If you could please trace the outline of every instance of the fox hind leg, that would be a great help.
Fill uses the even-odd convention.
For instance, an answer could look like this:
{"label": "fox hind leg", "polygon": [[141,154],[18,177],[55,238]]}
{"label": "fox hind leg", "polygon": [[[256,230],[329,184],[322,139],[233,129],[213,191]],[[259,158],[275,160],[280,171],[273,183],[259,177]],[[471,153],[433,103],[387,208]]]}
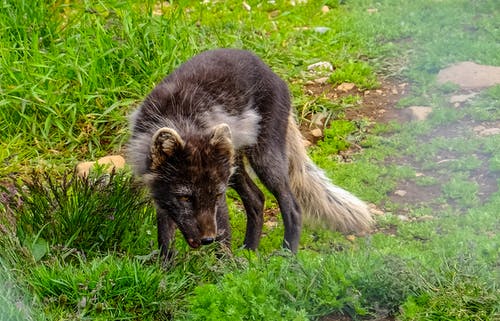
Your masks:
{"label": "fox hind leg", "polygon": [[277,198],[284,224],[285,232],[283,246],[295,253],[297,252],[300,238],[302,220],[301,217],[301,209],[296,200],[291,190],[289,181],[288,166],[288,159],[283,147],[281,151],[279,146],[285,146],[285,144],[278,144],[272,148],[269,146],[258,146],[248,154],[252,167],[262,182],[271,192]]}

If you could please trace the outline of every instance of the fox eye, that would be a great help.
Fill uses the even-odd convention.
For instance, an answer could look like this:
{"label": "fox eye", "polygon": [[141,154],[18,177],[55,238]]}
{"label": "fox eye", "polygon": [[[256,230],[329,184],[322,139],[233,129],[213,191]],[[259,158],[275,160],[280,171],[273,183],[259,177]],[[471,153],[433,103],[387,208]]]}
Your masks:
{"label": "fox eye", "polygon": [[191,197],[188,195],[178,195],[180,196],[176,196],[177,200],[181,202],[189,202],[191,201]]}

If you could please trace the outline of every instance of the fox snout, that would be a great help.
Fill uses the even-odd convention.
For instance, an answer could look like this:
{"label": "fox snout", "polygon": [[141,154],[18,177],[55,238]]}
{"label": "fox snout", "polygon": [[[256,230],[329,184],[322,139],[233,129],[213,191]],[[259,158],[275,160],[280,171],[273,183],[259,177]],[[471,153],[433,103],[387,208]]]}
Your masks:
{"label": "fox snout", "polygon": [[200,232],[200,243],[203,245],[207,245],[212,243],[216,240],[217,232],[217,224],[216,220],[215,213],[204,213],[197,218],[198,227]]}

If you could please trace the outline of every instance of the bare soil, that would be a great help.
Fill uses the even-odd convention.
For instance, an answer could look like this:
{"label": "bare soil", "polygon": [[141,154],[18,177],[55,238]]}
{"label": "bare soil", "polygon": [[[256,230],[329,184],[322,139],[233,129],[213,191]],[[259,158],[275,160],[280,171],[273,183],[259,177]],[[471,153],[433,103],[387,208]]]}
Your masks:
{"label": "bare soil", "polygon": [[[373,90],[361,90],[355,87],[347,91],[342,90],[326,83],[320,84],[308,83],[304,89],[311,94],[336,99],[349,95],[357,95],[362,98],[360,105],[345,110],[345,117],[350,120],[367,120],[372,124],[394,122],[401,123],[415,120],[407,109],[396,107],[397,102],[409,92],[411,86],[406,82],[400,82],[387,80],[382,82],[380,88]],[[413,180],[406,180],[400,182],[395,191],[400,190],[407,192],[404,196],[392,193],[387,196],[393,204],[399,204],[404,216],[405,209],[420,205],[425,205],[437,209],[443,205],[436,201],[436,198],[441,195],[441,185],[418,186]],[[499,124],[488,122],[482,122],[466,119],[434,130],[426,136],[420,138],[423,144],[433,138],[440,137],[452,138],[463,137],[465,133],[470,133],[479,126],[490,128]],[[493,193],[497,191],[497,177],[489,172],[486,160],[488,155],[478,153],[475,157],[483,161],[483,165],[472,172],[472,179],[479,185],[479,197],[481,201],[485,200]],[[395,156],[386,158],[388,165],[392,164],[407,165],[423,176],[435,177],[439,182],[446,180],[438,170],[425,170],[422,164],[413,159]],[[435,161],[444,163],[459,157],[450,153],[442,152],[436,155]],[[318,138],[310,138],[309,128],[302,128],[305,137],[315,143]],[[453,95],[465,94],[471,94],[470,88],[465,88]],[[346,153],[359,152],[359,146],[354,146],[354,149]],[[469,69],[464,78],[470,73]]]}
{"label": "bare soil", "polygon": [[[335,88],[330,84],[324,83],[310,83],[305,86],[305,91],[314,96],[319,96],[337,99],[347,95],[357,95],[362,98],[360,105],[346,110],[345,117],[351,120],[365,119],[372,123],[404,122],[415,121],[407,109],[396,108],[397,102],[405,96],[411,88],[407,82],[389,81],[383,81],[379,89],[375,90],[360,90],[355,87],[348,86],[349,90],[343,90],[342,86]],[[398,185],[388,196],[389,201],[399,209],[397,215],[404,218],[408,218],[410,209],[419,206],[426,206],[436,210],[448,206],[456,206],[452,200],[442,203],[442,188],[441,184],[421,185],[416,184],[414,180],[402,180]],[[477,132],[478,125],[487,128],[500,128],[500,123],[482,122],[467,119],[434,130],[425,137],[421,137],[422,145],[434,138],[439,137],[455,138],[463,137],[464,133]],[[479,188],[478,196],[481,202],[486,201],[490,195],[498,190],[498,176],[491,173],[488,168],[488,154],[476,154],[475,157],[482,161],[482,166],[472,171],[471,179],[477,183]],[[482,89],[483,80],[470,70],[470,64],[465,64],[466,72],[462,73],[454,65],[452,72],[441,72],[441,77],[447,76],[446,81],[453,81],[457,84],[465,83],[460,92],[453,95],[471,95],[471,88],[475,88],[475,93]],[[421,175],[435,178],[440,182],[447,180],[438,169],[425,169],[422,164],[408,157],[398,156],[387,157],[387,164],[408,165]],[[323,321],[349,321],[353,320],[349,315],[336,312],[319,318]],[[446,162],[455,159],[460,156],[450,152],[442,151],[435,156],[435,162]],[[394,316],[379,315],[363,319],[373,321],[377,320],[386,321],[395,320]],[[387,226],[378,231],[391,235],[397,235],[397,226]],[[310,128],[303,128],[304,136],[314,144],[319,138],[310,136]],[[456,108],[462,108],[465,102],[455,103]],[[472,78],[477,79],[477,86],[471,83]],[[352,152],[359,152],[359,145]],[[482,66],[481,73],[485,70]],[[397,193],[401,190],[405,193]],[[469,76],[473,73],[474,77]]]}

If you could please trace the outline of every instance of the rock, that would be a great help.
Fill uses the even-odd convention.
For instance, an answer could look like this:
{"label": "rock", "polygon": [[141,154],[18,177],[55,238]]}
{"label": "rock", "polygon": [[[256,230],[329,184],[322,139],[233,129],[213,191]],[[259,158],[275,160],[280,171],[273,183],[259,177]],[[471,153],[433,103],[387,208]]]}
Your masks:
{"label": "rock", "polygon": [[327,83],[327,82],[329,78],[330,77],[321,77],[316,79],[315,80],[314,78],[313,83],[318,84],[323,84]]}
{"label": "rock", "polygon": [[124,168],[126,163],[124,158],[119,155],[112,155],[106,156],[101,158],[95,162],[82,162],[77,165],[76,168],[77,175],[80,177],[87,177],[92,169],[96,165],[108,165],[104,167],[107,172],[111,172],[112,170]]}
{"label": "rock", "polygon": [[400,220],[405,222],[410,221],[409,217],[404,215],[398,215],[399,216],[397,216],[399,220],[400,218]]}
{"label": "rock", "polygon": [[486,127],[481,125],[477,125],[479,126],[475,126],[473,129],[474,132],[478,133],[486,129]]}
{"label": "rock", "polygon": [[152,12],[152,14],[157,16],[161,16],[165,13],[163,12],[164,8],[171,6],[169,5],[171,4],[167,1],[162,1],[164,2],[159,2],[154,5]]}
{"label": "rock", "polygon": [[407,108],[409,115],[410,120],[418,121],[422,121],[427,119],[429,115],[432,111],[432,107],[424,106],[412,106]]}
{"label": "rock", "polygon": [[319,138],[323,136],[322,130],[318,128],[316,128],[310,131],[310,132],[313,137]]}
{"label": "rock", "polygon": [[353,83],[341,83],[337,88],[337,90],[345,92],[347,92],[355,88],[355,84]]}
{"label": "rock", "polygon": [[244,2],[242,2],[242,5],[245,10],[250,11],[251,11],[252,8],[251,7],[248,3]]}
{"label": "rock", "polygon": [[323,5],[321,9],[321,10],[323,13],[327,13],[331,10],[330,9],[327,5]]}
{"label": "rock", "polygon": [[312,142],[308,141],[310,140],[305,140],[304,138],[303,142],[303,146],[307,148],[308,147],[312,146]]}
{"label": "rock", "polygon": [[424,216],[417,217],[415,220],[418,222],[429,221],[434,219],[434,217],[430,215],[422,215]]}
{"label": "rock", "polygon": [[378,9],[376,8],[368,8],[367,11],[369,14],[377,13],[378,11]]}
{"label": "rock", "polygon": [[396,190],[394,193],[394,195],[401,196],[399,197],[404,197],[407,193],[407,191],[403,190]]}
{"label": "rock", "polygon": [[265,222],[264,223],[264,224],[267,228],[272,229],[276,228],[278,226],[278,222],[275,220],[269,220]]}
{"label": "rock", "polygon": [[322,26],[318,27],[315,27],[313,30],[318,33],[322,34],[325,33],[331,29],[332,28],[327,27],[323,27]]}
{"label": "rock", "polygon": [[328,113],[326,112],[320,112],[312,115],[311,119],[311,123],[317,126],[318,127],[323,127],[324,125],[324,120],[328,117]]}
{"label": "rock", "polygon": [[333,66],[330,62],[322,61],[309,65],[307,68],[308,71],[317,72],[326,70],[327,71],[333,71]]}
{"label": "rock", "polygon": [[499,135],[500,133],[500,128],[488,128],[483,130],[478,133],[479,136],[486,136]]}
{"label": "rock", "polygon": [[346,235],[346,239],[352,242],[354,242],[356,240],[356,236],[354,235]]}
{"label": "rock", "polygon": [[450,97],[450,103],[463,103],[469,100],[478,94],[476,93],[470,93],[472,94],[455,95]]}
{"label": "rock", "polygon": [[383,210],[376,208],[375,205],[370,204],[369,206],[369,210],[372,215],[381,216],[385,214]]}
{"label": "rock", "polygon": [[438,83],[443,84],[449,82],[459,85],[463,89],[480,89],[490,87],[497,84],[500,84],[500,67],[495,66],[481,65],[468,61],[455,64],[439,71],[437,78]]}

